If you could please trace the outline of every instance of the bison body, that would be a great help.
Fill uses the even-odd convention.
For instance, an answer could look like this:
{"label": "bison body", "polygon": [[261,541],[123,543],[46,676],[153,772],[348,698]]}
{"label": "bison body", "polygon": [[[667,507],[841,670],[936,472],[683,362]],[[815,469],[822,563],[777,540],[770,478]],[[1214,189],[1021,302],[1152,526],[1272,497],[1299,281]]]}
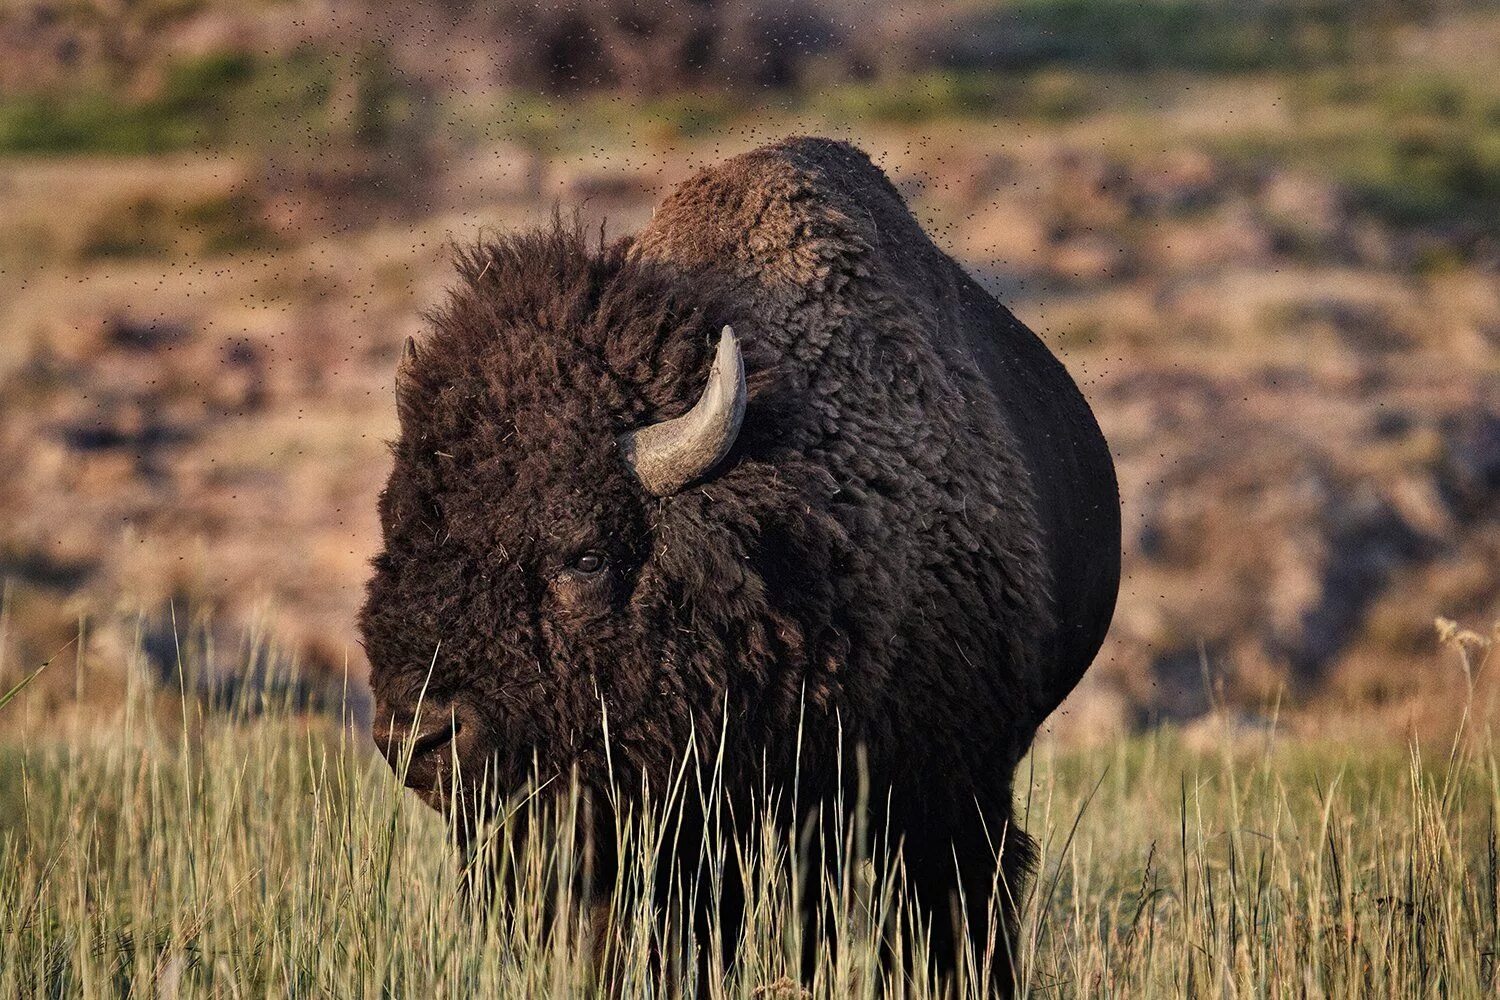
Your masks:
{"label": "bison body", "polygon": [[[1012,775],[1039,725],[1079,680],[1104,639],[1119,583],[1119,508],[1111,459],[1093,417],[1071,378],[1042,343],[931,243],[885,176],[860,151],[839,142],[796,138],[725,161],[680,184],[637,236],[604,246],[562,226],[483,244],[459,255],[460,282],[397,377],[402,429],[381,510],[384,540],[361,619],[377,698],[377,739],[416,744],[407,781],[441,802],[453,758],[516,789],[536,772],[576,775],[586,787],[664,781],[692,738],[722,750],[730,790],[789,785],[795,772],[810,797],[837,786],[853,746],[919,895],[944,914],[953,888],[985,901],[1003,837],[1002,867],[1017,893],[1031,849],[1012,819]],[[653,467],[655,437],[682,437],[690,423],[701,439]],[[430,721],[412,733],[419,697]]]}

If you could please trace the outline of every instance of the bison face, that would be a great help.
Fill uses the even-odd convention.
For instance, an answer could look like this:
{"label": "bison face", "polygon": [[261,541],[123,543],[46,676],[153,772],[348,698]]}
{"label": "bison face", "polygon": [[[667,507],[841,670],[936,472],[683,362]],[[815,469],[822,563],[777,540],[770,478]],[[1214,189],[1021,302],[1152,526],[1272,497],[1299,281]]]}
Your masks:
{"label": "bison face", "polygon": [[[747,554],[739,536],[716,528],[695,499],[672,507],[686,485],[701,481],[718,467],[735,442],[747,393],[738,342],[727,326],[707,352],[700,331],[693,346],[700,358],[698,401],[678,417],[624,428],[599,357],[568,349],[539,358],[489,357],[464,368],[437,343],[420,358],[410,346],[397,373],[403,421],[395,465],[380,504],[384,539],[361,618],[376,701],[374,738],[393,765],[435,807],[446,803],[460,768],[463,780],[514,792],[530,778],[578,773],[585,781],[605,776],[607,727],[617,765],[639,773],[664,760],[718,705],[689,688],[706,680],[682,669],[707,653],[723,658],[728,616],[748,610],[732,591],[744,588]],[[731,561],[718,567],[711,552],[698,552],[696,565],[670,549],[674,538],[683,548],[716,550]],[[503,362],[530,361],[523,370],[506,372]]]}
{"label": "bison face", "polygon": [[458,763],[471,783],[486,774],[510,786],[534,764],[556,771],[588,754],[583,738],[600,727],[610,664],[622,658],[633,659],[642,611],[633,600],[648,542],[644,508],[622,472],[612,473],[586,445],[528,439],[520,433],[516,440],[533,451],[513,467],[518,479],[503,491],[478,468],[431,491],[414,488],[419,477],[399,465],[385,496],[385,550],[377,559],[362,620],[376,697],[375,740],[397,769],[409,752],[406,782],[438,803]]}

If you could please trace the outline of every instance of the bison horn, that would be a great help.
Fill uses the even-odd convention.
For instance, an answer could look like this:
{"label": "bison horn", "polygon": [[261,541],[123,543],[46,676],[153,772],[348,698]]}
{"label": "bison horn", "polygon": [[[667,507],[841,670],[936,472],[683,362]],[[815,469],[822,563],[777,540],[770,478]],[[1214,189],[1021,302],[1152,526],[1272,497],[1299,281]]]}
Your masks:
{"label": "bison horn", "polygon": [[408,422],[410,410],[409,393],[410,376],[417,357],[417,349],[415,339],[408,334],[403,343],[395,374],[397,413],[398,420],[403,426]]}
{"label": "bison horn", "polygon": [[624,458],[646,489],[655,496],[669,496],[710,472],[729,453],[739,431],[744,414],[747,392],[743,361],[737,340],[730,326],[723,327],[706,386],[698,402],[684,415],[628,432],[619,439]]}
{"label": "bison horn", "polygon": [[397,378],[399,379],[408,374],[416,360],[417,352],[416,342],[413,336],[409,335],[405,337],[402,347],[400,359],[397,366]]}

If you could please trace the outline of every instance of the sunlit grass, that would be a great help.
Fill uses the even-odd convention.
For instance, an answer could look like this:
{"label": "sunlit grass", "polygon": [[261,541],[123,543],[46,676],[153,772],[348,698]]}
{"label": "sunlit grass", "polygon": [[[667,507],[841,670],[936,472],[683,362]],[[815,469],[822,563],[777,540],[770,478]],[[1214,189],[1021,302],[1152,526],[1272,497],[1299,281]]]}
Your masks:
{"label": "sunlit grass", "polygon": [[[139,663],[113,717],[0,746],[0,996],[582,996],[927,997],[941,992],[913,968],[926,952],[897,871],[870,865],[852,845],[820,877],[798,880],[800,842],[762,827],[728,843],[709,838],[708,882],[655,891],[658,861],[684,833],[655,805],[615,828],[621,869],[602,916],[573,887],[586,854],[571,832],[579,798],[513,803],[533,829],[548,831],[517,851],[496,835],[469,865],[502,872],[493,895],[464,891],[465,861],[451,845],[444,820],[413,799],[357,736],[331,719],[298,717],[274,699],[246,695],[233,712],[211,712],[192,694],[167,713]],[[1041,745],[1017,780],[1023,821],[1043,845],[1042,871],[1023,899],[1018,992],[1025,996],[1494,996],[1499,895],[1494,824],[1500,781],[1494,744],[1478,733],[1435,747],[1280,744],[1274,737],[1228,737],[1204,751],[1166,730],[1093,751]],[[749,890],[743,941],[701,964],[687,954],[694,900],[722,873],[740,871]],[[801,901],[810,892],[831,902],[814,969],[804,972]],[[712,760],[655,798],[717,806]],[[971,955],[958,994],[982,994],[984,956]]]}

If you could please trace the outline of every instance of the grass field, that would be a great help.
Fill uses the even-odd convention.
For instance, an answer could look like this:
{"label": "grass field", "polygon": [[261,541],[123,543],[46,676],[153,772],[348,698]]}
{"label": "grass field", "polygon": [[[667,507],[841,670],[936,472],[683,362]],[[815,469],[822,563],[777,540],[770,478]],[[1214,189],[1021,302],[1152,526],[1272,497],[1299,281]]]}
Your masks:
{"label": "grass field", "polygon": [[[327,719],[300,717],[272,700],[241,698],[234,712],[209,712],[201,699],[161,693],[137,670],[114,714],[77,727],[58,725],[0,745],[0,996],[571,996],[597,993],[601,976],[586,957],[588,912],[565,886],[579,851],[564,833],[512,859],[515,887],[482,904],[460,890],[461,866],[439,818],[407,794],[357,736]],[[1024,996],[1494,996],[1500,931],[1495,814],[1500,802],[1500,755],[1475,725],[1442,746],[1325,744],[1236,731],[1226,722],[1206,739],[1163,730],[1091,751],[1040,744],[1017,781],[1025,823],[1044,848],[1040,875],[1025,896],[1019,978]],[[697,983],[693,964],[667,960],[683,926],[681,898],[658,907],[640,889],[670,828],[643,822],[619,831],[624,870],[608,921],[606,963],[620,996],[926,997],[942,993],[878,953],[922,954],[896,877],[878,880],[852,855],[817,888],[797,888],[794,849],[769,832],[745,838],[714,861],[741,867],[752,889],[747,930],[731,964]],[[813,981],[796,985],[801,928],[792,916],[800,891],[827,892],[837,917]],[[973,955],[959,995],[980,993],[984,959]],[[0,711],[25,713],[21,697]],[[1483,669],[1473,644],[1467,668]]]}
{"label": "grass field", "polygon": [[[734,80],[710,74],[682,86],[557,87],[495,77],[516,32],[505,11],[779,7],[779,3],[326,3],[314,0],[0,0],[0,480],[0,997],[55,997],[976,997],[1013,974],[1024,997],[1500,997],[1500,762],[1489,638],[1428,628],[1437,613],[1486,624],[1500,611],[1500,5],[1470,0],[949,0],[901,5],[817,0],[855,29],[785,86],[761,86],[731,46]],[[496,897],[473,899],[447,823],[400,786],[364,732],[316,702],[332,677],[365,670],[354,621],[380,535],[374,499],[388,468],[396,357],[453,280],[446,243],[543,221],[557,204],[624,235],[695,167],[796,132],[845,137],[871,152],[936,241],[1042,337],[1080,383],[1111,445],[1121,483],[1125,580],[1108,645],[1016,779],[1020,814],[1042,849],[1015,956],[971,955],[951,990],[925,977],[924,936],[894,870],[883,876],[853,849],[809,883],[797,843],[763,829],[715,848],[708,868],[739,871],[752,893],[745,933],[701,968],[682,943],[694,899],[653,895],[655,861],[679,831],[655,812],[616,832],[623,873],[603,916],[570,888],[583,853],[564,817],[515,806],[547,839],[484,859],[516,874]],[[815,974],[804,975],[807,895],[828,897]],[[460,8],[498,12],[495,31],[441,19]],[[264,675],[273,646],[306,665],[302,676]],[[199,687],[200,662],[237,676],[235,691]],[[718,797],[685,780],[672,795]]]}

